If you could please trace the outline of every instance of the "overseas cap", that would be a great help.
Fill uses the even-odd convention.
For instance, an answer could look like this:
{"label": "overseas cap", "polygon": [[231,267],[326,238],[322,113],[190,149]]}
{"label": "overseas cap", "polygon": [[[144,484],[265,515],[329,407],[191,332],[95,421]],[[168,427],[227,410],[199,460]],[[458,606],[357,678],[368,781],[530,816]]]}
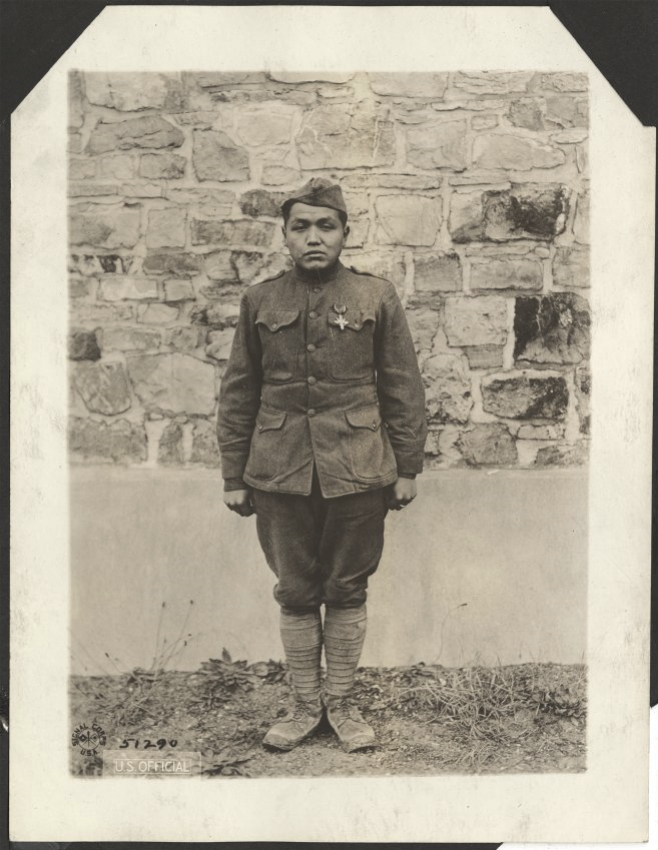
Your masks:
{"label": "overseas cap", "polygon": [[313,177],[305,185],[282,204],[282,210],[285,215],[293,204],[299,202],[314,206],[320,206],[334,209],[347,216],[347,209],[343,197],[341,188],[338,184],[334,184],[325,178]]}

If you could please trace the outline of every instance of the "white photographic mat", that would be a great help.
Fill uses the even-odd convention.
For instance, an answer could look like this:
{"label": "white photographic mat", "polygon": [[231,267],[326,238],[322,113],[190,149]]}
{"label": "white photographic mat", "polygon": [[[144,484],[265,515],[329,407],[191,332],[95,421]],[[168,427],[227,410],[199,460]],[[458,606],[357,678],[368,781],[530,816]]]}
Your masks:
{"label": "white photographic mat", "polygon": [[[11,836],[20,841],[233,841],[628,842],[646,839],[648,808],[648,694],[652,380],[654,131],[642,126],[547,8],[406,8],[260,7],[161,7],[107,7],[19,107],[12,118],[12,629]],[[590,115],[592,369],[593,389],[589,483],[587,621],[588,704],[587,769],[581,773],[550,774],[212,779],[166,777],[154,781],[74,778],[69,769],[72,727],[68,704],[70,597],[67,334],[67,90],[70,70],[94,72],[265,71],[392,72],[523,71],[587,73]],[[96,605],[100,580],[90,576],[82,594]]]}

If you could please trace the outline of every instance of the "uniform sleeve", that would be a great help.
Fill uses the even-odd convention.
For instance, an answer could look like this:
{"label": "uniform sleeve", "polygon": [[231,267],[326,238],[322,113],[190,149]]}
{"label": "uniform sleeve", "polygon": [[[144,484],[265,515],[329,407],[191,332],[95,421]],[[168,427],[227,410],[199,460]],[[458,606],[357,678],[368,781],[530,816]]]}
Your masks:
{"label": "uniform sleeve", "polygon": [[380,302],[375,341],[376,352],[377,388],[382,417],[387,427],[391,444],[396,457],[399,475],[404,478],[422,472],[427,428],[425,409],[425,394],[414,345],[403,308],[392,284],[389,284]]}
{"label": "uniform sleeve", "polygon": [[236,482],[241,482],[249,454],[256,417],[259,409],[262,378],[260,342],[249,301],[245,294],[240,305],[240,313],[226,370],[221,382],[217,426],[218,443],[222,462],[222,474],[228,489],[236,489]]}

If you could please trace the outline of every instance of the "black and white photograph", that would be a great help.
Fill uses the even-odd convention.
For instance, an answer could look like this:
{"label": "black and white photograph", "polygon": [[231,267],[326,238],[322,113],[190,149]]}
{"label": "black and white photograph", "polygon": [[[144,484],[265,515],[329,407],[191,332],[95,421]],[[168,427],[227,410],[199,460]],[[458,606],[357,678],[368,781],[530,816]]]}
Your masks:
{"label": "black and white photograph", "polygon": [[[377,62],[369,51],[336,61],[301,51],[287,67],[266,56],[236,61],[228,47],[213,67],[206,45],[195,60],[190,36],[202,10],[179,9],[160,19],[163,43],[177,20],[185,50],[167,59],[158,45],[113,62],[107,49],[68,55],[56,85],[67,106],[51,144],[59,160],[55,208],[58,250],[48,295],[57,412],[34,390],[24,392],[28,410],[44,407],[56,440],[57,478],[45,479],[66,520],[44,524],[42,545],[52,542],[61,611],[47,613],[65,638],[48,689],[57,693],[57,756],[51,769],[75,796],[205,810],[207,800],[225,801],[187,840],[226,839],[334,839],[356,822],[361,840],[482,840],[481,826],[497,824],[500,840],[595,840],[596,821],[551,817],[550,801],[607,793],[599,781],[606,727],[618,781],[642,771],[641,743],[619,761],[625,734],[644,735],[634,699],[643,686],[641,661],[633,654],[627,716],[604,719],[600,697],[619,645],[639,647],[649,626],[640,609],[649,564],[641,532],[624,565],[615,560],[650,509],[599,483],[640,464],[650,429],[650,385],[637,367],[651,328],[636,332],[613,363],[619,336],[652,301],[641,271],[629,271],[626,317],[609,296],[613,267],[596,258],[595,247],[631,239],[622,219],[614,231],[594,166],[604,81],[568,47],[517,61],[472,47],[464,33],[483,39],[496,12],[488,9],[478,27],[454,10],[426,10],[451,22],[465,49],[420,61]],[[285,822],[277,789],[334,800],[315,825]],[[462,803],[442,835],[428,832],[430,800],[439,791]],[[69,832],[74,838],[163,838],[129,817],[130,828]],[[358,812],[359,787],[391,800],[377,826]],[[641,832],[642,789],[617,827],[628,840]],[[410,833],[408,799],[429,779],[423,819]],[[203,10],[211,20],[251,21],[263,9]],[[622,371],[638,380],[619,389],[625,400],[610,416],[611,384]],[[612,618],[616,569],[619,599],[638,634]],[[469,826],[467,801],[497,811]],[[237,821],[258,808],[273,833]],[[612,428],[619,428],[631,460],[613,451]],[[35,437],[25,455],[39,460],[50,444]],[[13,591],[30,605],[34,575]],[[287,22],[295,10],[271,10],[267,20]],[[323,9],[328,34],[342,11]],[[346,821],[334,829],[330,815],[343,805]],[[590,204],[607,238],[594,237]],[[29,634],[28,612],[13,628]],[[619,220],[629,205],[619,194]]]}
{"label": "black and white photograph", "polygon": [[196,752],[200,771],[222,776],[561,771],[586,769],[586,679],[587,458],[589,437],[588,84],[586,74],[529,71],[512,72],[398,73],[70,73],[70,209],[72,594],[72,726],[101,724],[110,756],[72,749],[73,770],[85,775],[119,771],[154,753]]}

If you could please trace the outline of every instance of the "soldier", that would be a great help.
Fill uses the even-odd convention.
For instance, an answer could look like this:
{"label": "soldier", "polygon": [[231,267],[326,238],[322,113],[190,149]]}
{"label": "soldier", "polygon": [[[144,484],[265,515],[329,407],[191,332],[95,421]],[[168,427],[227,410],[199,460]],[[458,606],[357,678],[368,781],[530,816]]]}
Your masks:
{"label": "soldier", "polygon": [[[243,297],[231,354],[221,385],[218,430],[225,490],[224,500],[229,509],[245,517],[255,512],[259,540],[268,564],[278,579],[273,593],[280,607],[281,636],[294,692],[293,710],[266,733],[264,745],[289,751],[315,731],[323,718],[323,704],[330,724],[347,752],[374,745],[375,735],[354,704],[352,689],[366,631],[366,591],[368,579],[377,569],[383,548],[385,515],[389,509],[400,510],[416,497],[416,474],[422,471],[426,427],[423,386],[403,308],[390,281],[345,268],[339,258],[349,232],[347,212],[340,187],[322,178],[314,178],[282,205],[284,240],[294,262],[293,269],[249,288]],[[325,699],[321,695],[321,652],[324,644],[326,666]]]}

